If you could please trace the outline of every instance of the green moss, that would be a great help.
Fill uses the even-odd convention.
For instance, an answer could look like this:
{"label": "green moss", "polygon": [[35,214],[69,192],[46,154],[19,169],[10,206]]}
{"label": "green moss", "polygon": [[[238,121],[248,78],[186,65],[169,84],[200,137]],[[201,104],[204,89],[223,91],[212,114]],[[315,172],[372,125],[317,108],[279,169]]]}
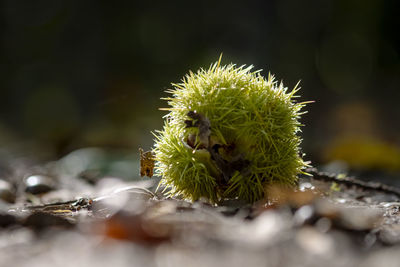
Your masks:
{"label": "green moss", "polygon": [[178,84],[173,84],[174,88],[167,91],[173,96],[165,98],[171,107],[164,109],[170,111],[165,117],[164,130],[155,132],[156,137],[154,149],[156,164],[155,173],[162,176],[161,183],[171,196],[181,195],[186,198],[194,200],[204,197],[215,203],[225,198],[237,198],[252,203],[265,197],[267,186],[273,184],[293,186],[297,183],[297,176],[306,165],[300,155],[299,146],[302,140],[297,134],[301,125],[298,120],[305,102],[297,103],[293,100],[298,89],[296,88],[289,93],[282,83],[277,83],[271,75],[266,80],[258,71],[252,72],[252,67],[229,65],[220,67],[220,60],[207,70],[201,69],[196,73],[191,72]]}

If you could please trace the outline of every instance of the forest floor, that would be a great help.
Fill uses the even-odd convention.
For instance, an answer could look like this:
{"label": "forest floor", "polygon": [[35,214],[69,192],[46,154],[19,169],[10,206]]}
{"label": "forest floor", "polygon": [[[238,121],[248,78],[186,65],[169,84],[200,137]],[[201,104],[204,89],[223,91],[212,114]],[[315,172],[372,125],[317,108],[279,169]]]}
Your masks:
{"label": "forest floor", "polygon": [[[90,173],[78,177],[47,166],[41,169],[30,170],[30,175],[25,175],[23,188],[17,186],[17,191],[13,194],[6,181],[0,180],[0,266],[83,266],[87,267],[112,266],[258,266],[322,266],[326,267],[335,266],[399,266],[400,258],[400,195],[398,189],[380,184],[363,182],[345,176],[331,176],[314,171],[314,177],[302,177],[295,191],[271,188],[270,199],[253,205],[247,205],[234,200],[226,201],[217,206],[198,201],[193,203],[178,199],[168,199],[154,192],[157,180],[144,180],[132,182],[116,178],[105,178],[95,182],[89,179]],[[57,173],[57,186],[53,186],[51,176]]]}

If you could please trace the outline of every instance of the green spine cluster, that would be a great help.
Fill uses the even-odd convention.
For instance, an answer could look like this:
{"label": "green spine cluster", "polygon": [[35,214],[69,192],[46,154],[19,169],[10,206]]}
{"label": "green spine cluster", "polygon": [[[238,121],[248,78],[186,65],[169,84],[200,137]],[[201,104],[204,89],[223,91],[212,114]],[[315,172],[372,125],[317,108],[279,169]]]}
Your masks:
{"label": "green spine cluster", "polygon": [[[299,119],[306,102],[296,103],[294,99],[298,90],[297,86],[288,93],[283,84],[275,81],[271,74],[266,80],[258,71],[251,72],[253,67],[231,65],[220,66],[220,60],[206,69],[201,69],[196,73],[191,72],[178,84],[172,84],[174,88],[167,91],[173,96],[165,98],[170,106],[166,115],[164,129],[155,133],[156,138],[153,150],[156,162],[155,173],[162,177],[159,185],[164,186],[170,196],[181,196],[194,201],[204,197],[215,204],[224,199],[238,199],[253,203],[267,196],[267,188],[271,185],[295,186],[297,182],[297,176],[306,165],[301,156],[299,146],[302,140],[297,134],[302,126]],[[201,130],[199,117],[208,123],[210,132],[206,133]],[[208,139],[207,144],[201,142],[205,134]],[[192,116],[198,114],[197,118]]]}

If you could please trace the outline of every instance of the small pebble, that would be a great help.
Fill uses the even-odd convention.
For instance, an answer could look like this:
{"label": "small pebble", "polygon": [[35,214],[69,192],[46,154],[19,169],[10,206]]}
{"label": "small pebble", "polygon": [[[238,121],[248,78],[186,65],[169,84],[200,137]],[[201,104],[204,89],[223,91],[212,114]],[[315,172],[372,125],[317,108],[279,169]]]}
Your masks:
{"label": "small pebble", "polygon": [[311,183],[307,182],[302,182],[304,183],[300,183],[299,188],[299,190],[303,192],[307,190],[313,190],[315,189],[315,185],[314,187]]}
{"label": "small pebble", "polygon": [[400,225],[398,224],[394,224],[390,225],[384,225],[380,230],[378,236],[379,240],[383,243],[387,245],[392,245],[399,244],[400,242]]}
{"label": "small pebble", "polygon": [[44,175],[32,175],[25,178],[25,192],[33,194],[41,194],[46,193],[54,189],[54,181],[52,177]]}
{"label": "small pebble", "polygon": [[358,231],[365,231],[370,230],[380,225],[382,221],[383,212],[379,209],[368,207],[370,208],[341,208],[339,212],[340,212],[340,216],[336,219],[336,223],[346,229]]}
{"label": "small pebble", "polygon": [[295,224],[295,225],[299,226],[304,224],[309,221],[313,217],[314,213],[314,209],[313,207],[309,205],[306,205],[299,208],[294,215],[293,220]]}
{"label": "small pebble", "polygon": [[0,200],[2,200],[8,203],[14,203],[16,198],[14,191],[11,184],[8,182],[4,180],[0,180]]}
{"label": "small pebble", "polygon": [[327,232],[331,229],[332,225],[332,224],[331,220],[325,217],[321,217],[315,224],[315,226],[318,231],[322,233],[326,233]]}
{"label": "small pebble", "polygon": [[321,233],[315,229],[311,227],[304,227],[297,232],[295,239],[297,244],[304,250],[312,255],[323,255],[326,257],[332,255],[334,252],[334,240],[331,236]]}

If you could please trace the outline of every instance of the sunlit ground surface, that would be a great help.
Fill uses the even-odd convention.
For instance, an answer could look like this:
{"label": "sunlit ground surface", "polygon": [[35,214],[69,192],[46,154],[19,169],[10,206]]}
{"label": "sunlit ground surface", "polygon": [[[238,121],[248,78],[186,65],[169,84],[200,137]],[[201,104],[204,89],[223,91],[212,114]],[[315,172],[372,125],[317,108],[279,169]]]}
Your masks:
{"label": "sunlit ground surface", "polygon": [[[247,205],[234,200],[225,201],[218,206],[212,206],[202,201],[193,203],[177,199],[167,199],[156,189],[158,178],[139,178],[138,153],[107,152],[98,148],[76,150],[57,161],[33,164],[25,159],[3,161],[3,165],[9,166],[0,185],[1,208],[0,213],[0,266],[196,266],[398,266],[400,251],[400,200],[398,195],[354,186],[344,186],[339,183],[323,182],[306,177],[301,178],[298,189],[291,191],[274,188],[270,189],[270,199],[253,205]],[[323,168],[343,169],[343,164],[333,163]]]}

